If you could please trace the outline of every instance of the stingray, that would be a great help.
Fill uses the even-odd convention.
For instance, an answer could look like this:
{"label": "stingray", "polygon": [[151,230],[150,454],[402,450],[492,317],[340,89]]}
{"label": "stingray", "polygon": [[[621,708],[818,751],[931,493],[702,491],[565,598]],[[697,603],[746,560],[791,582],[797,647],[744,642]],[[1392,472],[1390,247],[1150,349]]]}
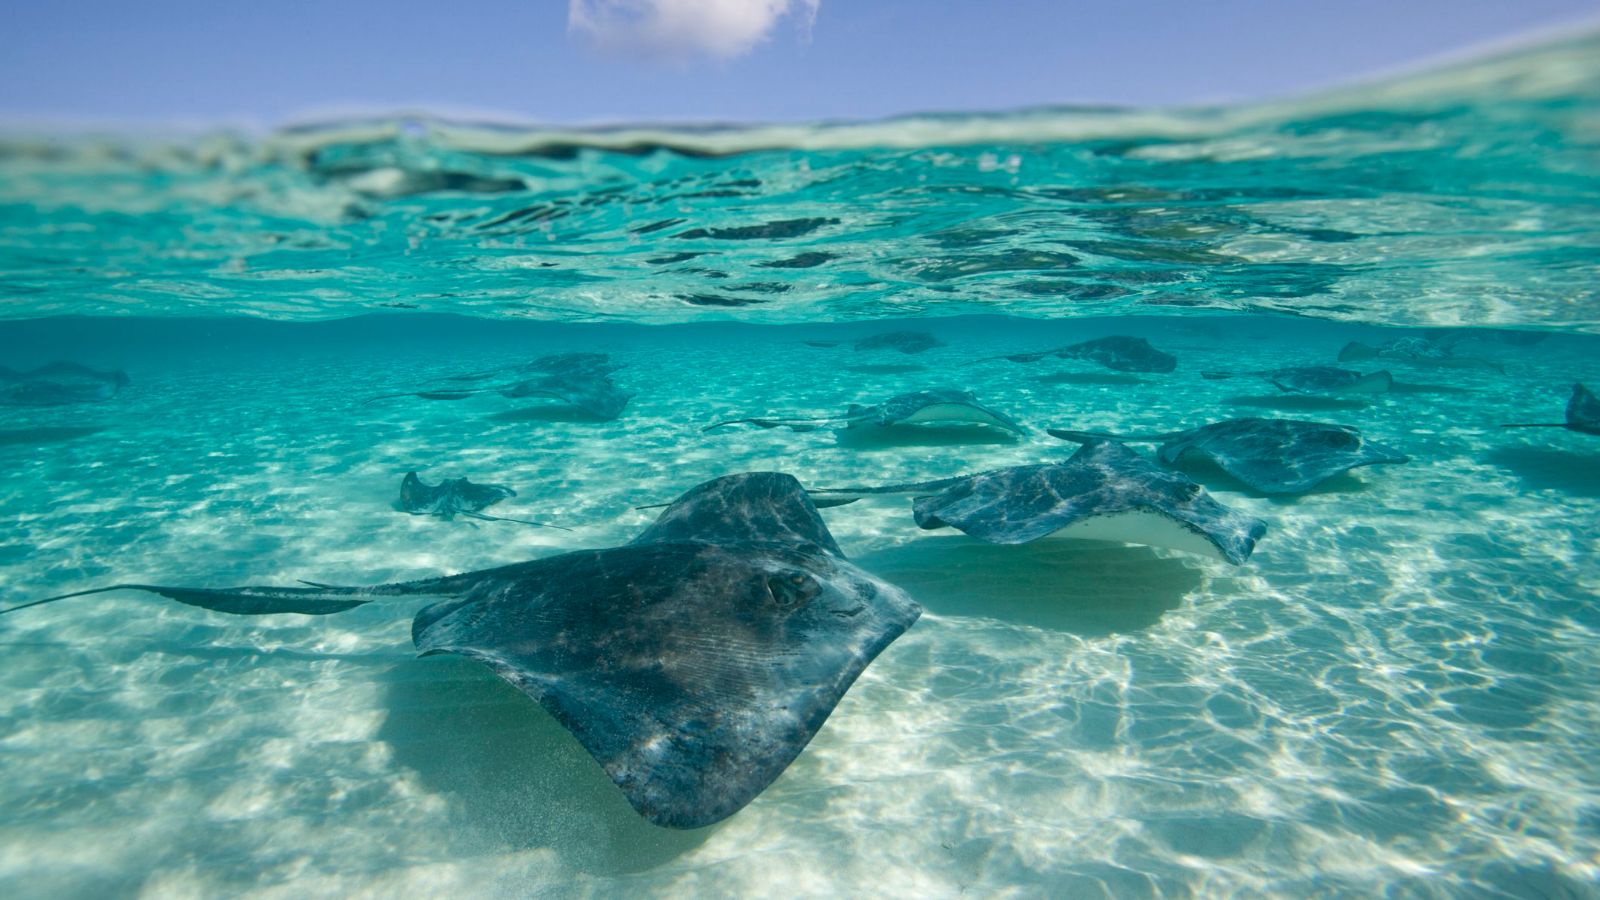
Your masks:
{"label": "stingray", "polygon": [[407,474],[402,481],[398,505],[401,510],[414,515],[430,515],[449,520],[458,515],[489,521],[503,521],[568,530],[562,526],[483,514],[482,510],[517,494],[513,489],[500,485],[474,483],[465,478],[447,479],[436,485],[425,484],[413,470]]}
{"label": "stingray", "polygon": [[1242,564],[1266,530],[1265,522],[1224,507],[1186,475],[1160,468],[1127,447],[1111,441],[1090,440],[1064,463],[1018,466],[942,480],[868,488],[816,489],[817,496],[854,499],[867,494],[920,493],[913,503],[913,516],[921,529],[953,527],[973,537],[995,544],[1021,544],[1047,537],[1102,540],[1169,548]]}
{"label": "stingray", "polygon": [[1386,342],[1375,347],[1361,342],[1348,342],[1339,352],[1337,359],[1341,362],[1358,361],[1375,358],[1400,361],[1422,366],[1441,368],[1487,368],[1504,374],[1504,368],[1498,363],[1484,358],[1455,356],[1451,347],[1422,338],[1401,338]]}
{"label": "stingray", "polygon": [[786,427],[796,431],[810,431],[829,423],[840,423],[847,428],[870,427],[890,427],[908,424],[977,424],[995,427],[1017,434],[1025,433],[1026,429],[1008,416],[980,403],[972,392],[952,389],[934,389],[896,396],[872,407],[851,403],[842,416],[807,418],[746,418],[721,421],[706,427],[706,431],[734,424],[749,424],[761,428]]}
{"label": "stingray", "polygon": [[1364,374],[1357,371],[1329,366],[1280,368],[1273,370],[1240,372],[1226,371],[1205,371],[1200,374],[1207,380],[1221,380],[1239,376],[1258,376],[1266,379],[1283,392],[1313,394],[1338,393],[1380,393],[1389,391],[1393,385],[1393,376],[1386,369]]}
{"label": "stingray", "polygon": [[441,389],[387,394],[372,398],[367,403],[406,395],[428,400],[458,400],[484,393],[496,393],[508,398],[543,397],[557,399],[586,412],[600,420],[607,421],[617,418],[634,395],[619,388],[604,370],[580,367],[535,378],[479,388]]}
{"label": "stingray", "polygon": [[1075,442],[1106,440],[1129,442],[1159,442],[1158,459],[1169,466],[1190,453],[1209,459],[1224,471],[1263,494],[1301,493],[1335,476],[1364,465],[1407,463],[1410,459],[1396,450],[1366,439],[1353,427],[1290,419],[1240,418],[1226,420],[1184,431],[1145,435],[1128,435],[1048,429],[1052,436]]}
{"label": "stingray", "polygon": [[1113,335],[1050,350],[990,357],[976,362],[998,359],[1021,363],[1036,362],[1049,357],[1090,361],[1115,371],[1130,372],[1164,373],[1174,371],[1177,361],[1175,357],[1157,349],[1144,338],[1120,335]]}
{"label": "stingray", "polygon": [[128,376],[122,371],[101,371],[73,362],[55,361],[25,372],[0,366],[0,405],[38,407],[67,405],[109,400],[130,382]]}
{"label": "stingray", "polygon": [[183,603],[232,614],[329,614],[387,597],[423,596],[449,598],[423,608],[413,620],[413,641],[422,656],[453,652],[478,661],[539,703],[579,740],[643,817],[660,826],[691,829],[721,821],[749,803],[798,756],[866,665],[918,619],[921,609],[907,594],[848,562],[797,481],[779,473],[745,473],[704,483],[682,495],[633,541],[615,548],[587,550],[446,577],[366,587],[330,586],[203,588],[126,584],[52,597],[2,612],[121,588],[153,592]]}
{"label": "stingray", "polygon": [[1600,398],[1580,383],[1574,383],[1570,397],[1565,409],[1565,423],[1514,423],[1501,425],[1504,428],[1537,427],[1559,427],[1578,432],[1593,435],[1600,435]]}

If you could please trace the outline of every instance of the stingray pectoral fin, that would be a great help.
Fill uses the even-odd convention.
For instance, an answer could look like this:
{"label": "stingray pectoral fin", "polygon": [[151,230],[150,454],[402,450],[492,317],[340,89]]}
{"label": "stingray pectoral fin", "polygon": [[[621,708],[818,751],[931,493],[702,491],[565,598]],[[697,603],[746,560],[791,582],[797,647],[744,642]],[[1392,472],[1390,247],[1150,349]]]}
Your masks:
{"label": "stingray pectoral fin", "polygon": [[340,612],[371,602],[370,588],[325,586],[291,587],[251,586],[220,589],[197,588],[138,584],[121,584],[59,595],[0,610],[0,615],[71,598],[119,590],[139,590],[157,594],[184,604],[236,615],[261,615],[287,613],[322,615]]}

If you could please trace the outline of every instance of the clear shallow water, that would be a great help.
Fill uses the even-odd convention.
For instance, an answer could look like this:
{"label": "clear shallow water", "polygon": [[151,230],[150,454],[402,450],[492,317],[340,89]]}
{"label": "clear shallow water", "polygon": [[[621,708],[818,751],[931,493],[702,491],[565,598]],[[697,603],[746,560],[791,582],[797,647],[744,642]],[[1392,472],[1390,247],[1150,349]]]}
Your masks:
{"label": "clear shallow water", "polygon": [[[531,702],[467,660],[411,658],[411,602],[384,602],[328,618],[223,616],[131,593],[84,597],[0,619],[0,896],[758,893],[778,884],[797,894],[1164,896],[1208,895],[1591,896],[1600,872],[1598,731],[1600,439],[1555,429],[1499,431],[1500,421],[1557,421],[1572,381],[1600,382],[1595,309],[1596,46],[1583,41],[1290,106],[1171,115],[1079,111],[781,130],[549,134],[400,122],[185,144],[11,139],[0,162],[0,364],[21,368],[63,358],[128,371],[132,384],[109,402],[0,413],[0,596],[5,604],[121,580],[208,584],[384,581],[472,569],[631,539],[652,517],[635,509],[727,472],[781,469],[813,485],[919,480],[1070,455],[1043,427],[1159,431],[1250,414],[1346,423],[1413,456],[1411,464],[1358,470],[1300,498],[1266,498],[1208,467],[1188,469],[1222,502],[1267,520],[1270,531],[1243,567],[1148,548],[1088,543],[994,547],[914,528],[905,497],[878,498],[823,512],[848,555],[918,598],[929,612],[867,670],[798,761],[749,807],[715,828],[675,833],[645,824],[568,734]],[[1485,336],[1460,348],[1505,370],[1390,364],[1397,390],[1371,399],[1284,396],[1262,380],[1205,381],[1199,371],[1330,363],[1344,342],[1416,335],[1394,324],[1537,326],[1546,339],[1524,347]],[[1017,441],[931,434],[867,443],[824,432],[700,430],[730,415],[834,410],[936,385],[967,388],[1031,428]],[[360,401],[433,378],[567,350],[608,351],[635,398],[617,421],[596,422],[525,399]],[[572,526],[573,532],[405,516],[390,505],[410,469],[512,485],[520,494],[491,511]],[[1180,359],[1170,375],[1125,375],[1070,361],[963,363],[1108,334],[1140,334]],[[903,328],[931,328],[947,345],[915,355],[805,345]]]}

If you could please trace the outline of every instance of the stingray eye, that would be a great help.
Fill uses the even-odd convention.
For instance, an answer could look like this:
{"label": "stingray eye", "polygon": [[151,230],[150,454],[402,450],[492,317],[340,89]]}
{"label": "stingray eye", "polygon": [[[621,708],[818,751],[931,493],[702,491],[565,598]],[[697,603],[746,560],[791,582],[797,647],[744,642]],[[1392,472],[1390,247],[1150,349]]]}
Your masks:
{"label": "stingray eye", "polygon": [[791,609],[800,607],[820,593],[822,589],[813,579],[801,572],[789,572],[768,576],[767,587],[774,601],[780,608]]}

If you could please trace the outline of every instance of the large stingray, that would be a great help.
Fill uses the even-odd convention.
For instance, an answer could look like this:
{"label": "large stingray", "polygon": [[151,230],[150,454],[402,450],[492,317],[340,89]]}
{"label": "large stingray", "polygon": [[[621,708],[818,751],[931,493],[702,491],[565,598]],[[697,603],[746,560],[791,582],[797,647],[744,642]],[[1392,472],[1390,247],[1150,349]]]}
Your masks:
{"label": "large stingray", "polygon": [[1339,352],[1337,359],[1341,362],[1358,361],[1375,358],[1400,361],[1422,366],[1438,368],[1487,368],[1504,374],[1504,367],[1497,362],[1479,357],[1456,356],[1450,346],[1425,339],[1413,337],[1395,339],[1374,347],[1361,342],[1348,342]]}
{"label": "large stingray", "polygon": [[952,526],[975,538],[997,544],[1021,544],[1047,537],[1103,540],[1176,549],[1242,564],[1266,530],[1266,523],[1224,507],[1184,474],[1162,469],[1125,446],[1110,441],[1090,440],[1064,463],[1019,466],[935,481],[864,488],[816,489],[815,494],[842,500],[870,494],[921,493],[913,502],[914,519],[924,530]]}
{"label": "large stingray", "polygon": [[1049,357],[1090,361],[1115,371],[1130,372],[1164,373],[1174,371],[1177,363],[1176,357],[1157,349],[1145,338],[1120,335],[1113,335],[1045,351],[1004,355],[986,359],[1001,359],[1021,363],[1036,362]]}
{"label": "large stingray", "polygon": [[25,372],[0,366],[0,406],[55,406],[109,400],[130,382],[128,376],[122,371],[100,371],[75,362],[55,361]]}
{"label": "large stingray", "polygon": [[749,424],[761,428],[785,427],[798,431],[813,430],[825,424],[843,424],[846,428],[869,427],[889,427],[910,424],[975,424],[995,427],[1017,434],[1025,433],[1026,429],[1010,417],[979,402],[972,392],[953,389],[933,389],[896,396],[873,406],[850,404],[844,414],[839,416],[807,418],[744,418],[721,421],[706,427],[706,431],[734,424]]}
{"label": "large stingray", "polygon": [[1291,393],[1323,394],[1328,393],[1380,393],[1389,391],[1393,384],[1393,376],[1387,369],[1364,374],[1357,371],[1330,366],[1309,366],[1256,371],[1203,371],[1202,378],[1209,380],[1220,380],[1241,376],[1255,376],[1265,378],[1281,391]]}
{"label": "large stingray", "polygon": [[465,478],[443,480],[437,485],[426,485],[413,470],[402,479],[398,504],[401,510],[416,515],[432,515],[448,520],[457,515],[488,521],[503,521],[569,530],[561,526],[527,520],[508,518],[484,514],[481,510],[517,494],[513,489],[500,485],[474,483]]}
{"label": "large stingray", "polygon": [[1600,398],[1580,383],[1574,383],[1570,397],[1565,409],[1565,423],[1517,423],[1505,424],[1500,427],[1506,428],[1535,427],[1557,427],[1592,435],[1600,435]]}
{"label": "large stingray", "polygon": [[1383,445],[1367,440],[1353,427],[1290,419],[1242,418],[1221,421],[1189,430],[1158,434],[1130,435],[1049,429],[1050,435],[1075,442],[1110,440],[1129,442],[1159,442],[1158,459],[1169,466],[1191,453],[1207,458],[1229,474],[1262,493],[1299,493],[1310,489],[1332,477],[1363,465],[1409,462],[1409,457]]}
{"label": "large stingray", "polygon": [[304,586],[213,589],[126,584],[49,598],[5,611],[121,588],[150,591],[187,604],[234,614],[333,613],[388,596],[448,597],[417,612],[411,633],[421,656],[452,652],[478,661],[541,704],[590,752],[642,816],[659,825],[684,829],[709,825],[737,812],[776,778],[803,749],[863,669],[918,618],[922,609],[905,593],[848,562],[797,481],[780,473],[747,473],[709,481],[683,494],[645,531],[623,547],[588,550],[447,577],[367,587]]}

